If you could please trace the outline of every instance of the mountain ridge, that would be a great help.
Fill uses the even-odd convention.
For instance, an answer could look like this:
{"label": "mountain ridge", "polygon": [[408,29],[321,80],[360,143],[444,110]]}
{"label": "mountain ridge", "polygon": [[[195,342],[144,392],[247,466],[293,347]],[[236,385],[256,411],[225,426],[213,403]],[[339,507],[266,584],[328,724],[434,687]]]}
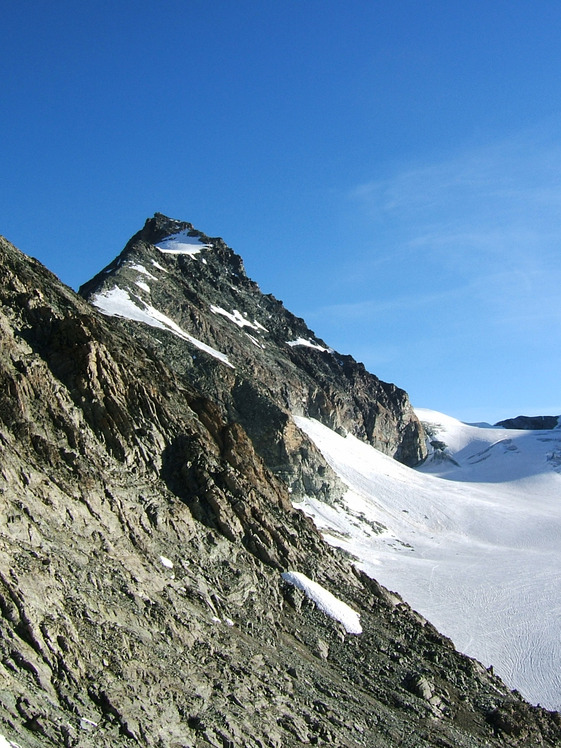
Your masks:
{"label": "mountain ridge", "polygon": [[[246,276],[242,259],[219,238],[213,238],[193,229],[192,224],[173,220],[157,213],[127,244],[122,253],[90,282],[81,287],[80,293],[105,313],[147,319],[149,324],[162,325],[173,334],[164,336],[170,351],[170,359],[177,370],[198,378],[198,385],[222,405],[227,416],[241,422],[250,435],[254,432],[257,448],[271,469],[285,470],[293,455],[279,454],[279,433],[292,428],[291,414],[309,415],[336,429],[346,429],[406,464],[418,464],[426,455],[424,434],[404,391],[394,385],[382,382],[351,357],[334,352],[309,329],[303,319],[293,316],[273,295],[263,295],[256,283]],[[215,359],[202,366],[199,360],[193,366],[184,354],[182,345],[175,354],[173,344],[179,335]],[[182,232],[196,242],[188,249],[180,240],[176,251],[157,248],[159,243]],[[296,493],[309,489],[314,477],[311,473],[293,483],[292,488]],[[150,343],[154,330],[147,335],[144,325],[132,325],[131,332]],[[269,423],[256,421],[255,412],[267,407]],[[226,372],[213,361],[226,362],[233,372]],[[125,310],[121,304],[118,294],[126,294]]]}
{"label": "mountain ridge", "polygon": [[508,429],[543,430],[549,430],[559,428],[561,416],[528,416],[521,415],[500,421],[494,425]]}
{"label": "mountain ridge", "polygon": [[[389,592],[324,543],[311,521],[291,506],[294,491],[337,495],[341,487],[316,448],[291,422],[283,400],[281,408],[259,391],[228,396],[228,388],[236,385],[235,370],[170,331],[99,313],[41,266],[1,239],[0,244],[0,505],[0,674],[0,733],[27,748],[38,746],[254,746],[339,745],[482,748],[486,746],[560,745],[559,716],[529,705],[475,661],[456,652],[451,643],[396,595]],[[281,572],[301,573],[359,613],[363,633],[351,635],[299,589],[282,580]],[[337,428],[360,401],[320,408],[307,390],[308,413],[319,412]],[[297,362],[310,379],[310,361],[287,345],[286,370]],[[376,385],[352,362],[343,382]],[[305,350],[330,372],[331,353],[303,346]],[[328,380],[323,389],[325,399],[337,391]],[[262,422],[247,430],[238,415],[251,425],[252,414]],[[176,258],[163,256],[162,268]],[[276,380],[267,387],[277,393]]]}

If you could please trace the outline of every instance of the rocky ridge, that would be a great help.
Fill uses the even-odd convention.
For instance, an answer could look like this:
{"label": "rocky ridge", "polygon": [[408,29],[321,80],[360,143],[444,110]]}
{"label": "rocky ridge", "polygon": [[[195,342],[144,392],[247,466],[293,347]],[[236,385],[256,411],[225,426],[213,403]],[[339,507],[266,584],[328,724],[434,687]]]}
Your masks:
{"label": "rocky ridge", "polygon": [[519,415],[517,417],[503,420],[494,425],[508,429],[539,430],[549,430],[559,428],[561,421],[561,416],[527,416]]}
{"label": "rocky ridge", "polygon": [[[318,482],[315,458],[309,470],[302,463],[301,435],[295,433],[291,415],[308,415],[337,430],[348,431],[404,463],[414,465],[426,457],[425,437],[404,390],[380,380],[349,356],[338,354],[317,338],[301,318],[294,317],[274,296],[262,294],[257,284],[246,276],[242,259],[219,238],[212,238],[194,229],[192,225],[157,214],[130,241],[115,261],[79,290],[84,297],[107,313],[133,316],[147,313],[154,325],[164,320],[164,330],[132,322],[127,329],[146,345],[155,345],[178,375],[186,376],[219,405],[224,417],[242,424],[270,469],[281,473],[296,495],[304,492],[333,490],[335,480]],[[210,346],[211,354],[192,344],[193,336],[200,346]],[[118,301],[125,295],[131,300],[126,309]],[[314,454],[313,444],[306,443],[307,455]],[[321,475],[326,476],[328,468],[323,466]],[[191,338],[185,346],[185,332]]]}
{"label": "rocky ridge", "polygon": [[[453,747],[561,745],[559,716],[529,705],[476,662],[454,651],[453,645],[395,595],[354,569],[351,562],[325,545],[309,520],[292,508],[286,480],[303,483],[314,458],[281,407],[283,429],[265,435],[266,447],[259,450],[258,428],[244,428],[250,417],[246,399],[234,395],[237,372],[210,354],[193,366],[192,344],[153,327],[149,343],[141,324],[100,314],[35,261],[0,240],[0,734],[26,748],[36,746],[291,746],[302,745]],[[363,634],[351,635],[280,575],[293,569],[315,580],[359,613]],[[274,439],[286,439],[281,449],[301,452],[283,472],[275,462]],[[274,409],[258,388],[252,406]],[[324,413],[323,418],[339,419],[348,402]],[[239,367],[234,344],[225,354]],[[224,344],[216,332],[206,344]],[[319,401],[308,392],[307,408]]]}

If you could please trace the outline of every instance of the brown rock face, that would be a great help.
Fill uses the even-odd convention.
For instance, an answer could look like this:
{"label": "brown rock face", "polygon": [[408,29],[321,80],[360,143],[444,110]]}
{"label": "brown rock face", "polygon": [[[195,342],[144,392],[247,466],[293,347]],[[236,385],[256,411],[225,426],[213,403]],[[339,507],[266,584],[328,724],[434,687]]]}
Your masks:
{"label": "brown rock face", "polygon": [[[353,568],[349,561],[325,545],[309,521],[292,508],[282,470],[273,473],[267,462],[294,457],[285,474],[306,476],[318,462],[282,405],[276,411],[258,388],[248,394],[237,374],[217,361],[205,362],[208,380],[190,364],[181,369],[174,359],[180,349],[144,344],[140,335],[130,335],[135,323],[103,317],[38,264],[0,238],[0,735],[25,748],[52,746],[104,747],[155,746],[159,748],[320,745],[423,748],[561,745],[558,716],[526,704],[477,663],[457,653],[449,642],[398,598]],[[299,591],[283,582],[280,572],[291,569],[309,575],[360,613],[363,635],[351,636]],[[258,412],[259,397],[278,419],[279,428],[270,435],[263,419],[252,432],[230,414],[245,400]],[[269,435],[263,460],[255,443],[260,430]],[[229,396],[226,384],[244,391]]]}

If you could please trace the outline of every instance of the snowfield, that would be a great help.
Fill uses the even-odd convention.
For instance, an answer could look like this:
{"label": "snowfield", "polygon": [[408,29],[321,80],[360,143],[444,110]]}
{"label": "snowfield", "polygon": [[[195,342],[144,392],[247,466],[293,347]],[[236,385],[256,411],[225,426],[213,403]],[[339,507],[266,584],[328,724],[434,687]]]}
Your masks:
{"label": "snowfield", "polygon": [[155,245],[158,250],[165,254],[188,255],[193,256],[197,254],[203,249],[211,249],[213,245],[204,243],[197,237],[189,236],[189,232],[185,230],[167,237]]}
{"label": "snowfield", "polygon": [[552,709],[561,709],[561,431],[520,431],[470,426],[435,411],[416,410],[420,420],[429,425],[430,438],[437,447],[422,468],[410,469],[351,436],[342,437],[314,420],[295,416],[295,422],[314,442],[349,489],[340,503],[330,506],[311,497],[296,505],[312,517],[328,542],[353,554],[359,567],[401,596],[454,642],[457,648],[495,670],[511,688],[517,688],[527,700]]}

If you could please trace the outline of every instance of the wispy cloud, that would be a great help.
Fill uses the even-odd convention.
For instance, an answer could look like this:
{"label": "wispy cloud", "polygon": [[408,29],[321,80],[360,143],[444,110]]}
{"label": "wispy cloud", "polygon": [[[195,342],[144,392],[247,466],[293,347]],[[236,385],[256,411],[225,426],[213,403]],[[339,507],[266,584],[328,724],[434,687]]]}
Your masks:
{"label": "wispy cloud", "polygon": [[[402,168],[355,187],[347,196],[346,237],[352,244],[352,252],[341,257],[327,297],[338,300],[305,312],[319,332],[329,329],[329,344],[343,351],[349,351],[380,376],[407,388],[415,401],[452,412],[472,406],[472,420],[498,419],[519,410],[538,413],[542,404],[555,402],[559,389],[557,372],[561,366],[561,146],[556,143],[558,127],[552,135],[545,129],[522,133],[502,142],[457,153],[442,161]],[[558,412],[544,407],[541,412]]]}
{"label": "wispy cloud", "polygon": [[382,317],[392,313],[401,312],[413,313],[417,311],[422,312],[425,308],[437,306],[449,300],[457,299],[458,295],[470,293],[470,288],[466,287],[462,289],[454,288],[425,294],[421,288],[417,294],[397,295],[385,300],[371,299],[354,302],[344,302],[325,306],[315,312],[311,312],[308,316],[319,318],[327,316],[331,318],[337,317],[346,323],[366,318],[374,319]]}
{"label": "wispy cloud", "polygon": [[[561,287],[561,147],[542,131],[523,133],[497,144],[463,152],[441,162],[398,170],[383,179],[378,179],[356,186],[350,196],[371,225],[372,233],[379,237],[388,254],[387,266],[393,264],[405,278],[418,277],[417,298],[395,299],[393,305],[412,308],[421,306],[436,294],[445,297],[464,296],[466,289],[474,290],[480,299],[487,299],[488,312],[505,313],[505,318],[514,318],[514,307],[529,306],[543,295],[553,296]],[[558,317],[557,309],[551,309],[551,315]]]}
{"label": "wispy cloud", "polygon": [[351,192],[352,196],[363,203],[373,217],[386,217],[393,213],[421,214],[437,210],[440,216],[452,211],[451,217],[472,216],[476,219],[506,218],[512,220],[512,206],[522,203],[527,214],[561,206],[561,177],[559,171],[561,160],[561,147],[547,133],[531,131],[523,133],[498,143],[458,153],[438,163],[422,164],[412,168],[398,169],[385,178],[373,180],[355,187]]}

